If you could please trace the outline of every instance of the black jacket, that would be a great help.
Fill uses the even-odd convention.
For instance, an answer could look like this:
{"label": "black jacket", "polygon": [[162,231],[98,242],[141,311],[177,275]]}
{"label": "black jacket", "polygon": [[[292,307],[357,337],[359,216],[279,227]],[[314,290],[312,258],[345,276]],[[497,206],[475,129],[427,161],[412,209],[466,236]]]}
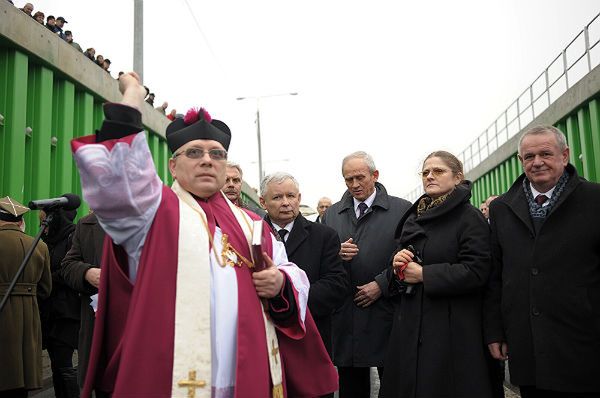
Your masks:
{"label": "black jacket", "polygon": [[522,186],[525,175],[519,177],[509,191],[492,202],[490,210],[494,272],[486,302],[486,339],[488,343],[504,341],[508,343],[511,383],[519,385],[534,385],[542,389],[572,392],[600,392],[600,185],[588,182],[578,176],[574,167],[569,164],[567,168],[570,178],[557,202],[536,235]]}
{"label": "black jacket", "polygon": [[63,260],[61,270],[62,278],[68,286],[78,292],[80,297],[80,311],[81,323],[78,342],[78,379],[81,386],[83,384],[90,353],[95,318],[95,314],[90,304],[90,296],[98,293],[97,289],[85,280],[85,275],[88,269],[100,266],[104,238],[105,234],[98,222],[95,215],[91,214],[80,219],[75,230],[71,248]]}
{"label": "black jacket", "polygon": [[[334,310],[339,307],[350,290],[346,273],[339,256],[340,244],[339,238],[334,230],[327,226],[309,221],[299,214],[295,220],[293,227],[285,243],[286,251],[289,260],[297,265],[306,273],[311,285],[308,300],[308,306],[326,347],[331,356],[331,316]],[[265,219],[272,224],[267,215]]]}
{"label": "black jacket", "polygon": [[[395,316],[385,366],[385,372],[380,396],[388,398],[399,397],[462,397],[483,398],[492,396],[486,356],[487,350],[483,340],[482,321],[483,290],[488,280],[491,268],[488,225],[480,211],[470,204],[471,186],[469,181],[458,186],[445,202],[416,218],[417,200],[399,226],[399,250],[413,244],[423,260],[423,283],[414,285],[415,295],[395,295]],[[389,294],[397,294],[397,283],[390,277]]]}
{"label": "black jacket", "polygon": [[42,333],[43,349],[47,346],[49,339],[58,340],[73,348],[77,348],[80,318],[79,309],[79,298],[77,293],[66,285],[60,274],[61,268],[61,262],[70,248],[75,227],[73,220],[76,215],[76,210],[68,211],[61,209],[53,213],[53,218],[42,238],[48,247],[51,261],[52,283],[52,291],[48,298],[40,302],[40,315],[42,326]]}
{"label": "black jacket", "polygon": [[359,248],[359,253],[351,261],[343,263],[346,270],[351,288],[342,305],[333,315],[332,328],[334,365],[348,367],[360,367],[383,366],[388,339],[391,328],[393,312],[393,304],[387,297],[383,296],[366,308],[358,307],[353,300],[357,290],[357,286],[376,281],[383,292],[388,283],[385,271],[389,265],[389,259],[396,247],[394,236],[397,225],[410,205],[408,201],[389,195],[382,184],[376,183],[376,196],[372,205],[361,218],[357,219],[351,194],[346,190],[341,200],[330,207],[323,216],[323,223],[337,231],[341,243],[352,237],[354,242]]}

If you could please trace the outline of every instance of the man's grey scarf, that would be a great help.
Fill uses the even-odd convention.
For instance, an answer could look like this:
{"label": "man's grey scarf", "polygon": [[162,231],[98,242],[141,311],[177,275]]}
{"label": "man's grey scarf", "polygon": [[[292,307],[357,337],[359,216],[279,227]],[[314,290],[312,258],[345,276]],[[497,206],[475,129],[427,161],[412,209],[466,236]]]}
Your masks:
{"label": "man's grey scarf", "polygon": [[566,185],[569,179],[569,175],[566,170],[565,170],[556,185],[551,198],[549,198],[548,205],[544,206],[538,204],[532,194],[529,180],[524,177],[523,183],[523,187],[529,207],[529,211],[532,218],[546,218],[549,213],[558,200]]}

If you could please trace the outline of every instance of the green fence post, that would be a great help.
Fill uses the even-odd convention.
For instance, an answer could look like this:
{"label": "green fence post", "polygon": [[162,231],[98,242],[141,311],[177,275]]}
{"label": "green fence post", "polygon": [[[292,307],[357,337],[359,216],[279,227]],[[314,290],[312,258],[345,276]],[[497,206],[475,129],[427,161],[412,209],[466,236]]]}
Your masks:
{"label": "green fence post", "polygon": [[590,119],[591,135],[593,153],[597,154],[595,163],[594,168],[595,182],[600,182],[600,101],[594,98],[589,104]]}
{"label": "green fence post", "polygon": [[587,180],[596,181],[595,159],[592,136],[592,129],[591,129],[589,113],[587,107],[582,107],[577,113],[577,121],[579,129],[579,135],[581,146],[582,165],[583,175]]}
{"label": "green fence post", "polygon": [[56,144],[53,148],[53,154],[55,166],[53,170],[54,175],[53,180],[52,195],[57,196],[69,192],[73,192],[72,182],[73,162],[71,154],[70,141],[74,137],[75,125],[75,88],[73,84],[67,81],[58,78],[55,83],[54,102],[54,133],[57,138]]}
{"label": "green fence post", "polygon": [[[24,181],[25,185],[24,196],[25,201],[50,197],[51,165],[52,108],[53,72],[44,67],[37,65],[30,65],[28,79],[27,125],[31,127],[31,135],[27,137],[25,155],[25,175]],[[34,234],[37,230],[37,213],[31,212],[25,216],[28,233]]]}
{"label": "green fence post", "polygon": [[568,145],[570,149],[570,163],[572,163],[578,171],[579,174],[583,173],[583,166],[582,161],[580,156],[582,152],[581,149],[581,144],[580,140],[579,127],[577,123],[577,116],[569,116],[566,120],[566,133]]}
{"label": "green fence post", "polygon": [[[94,98],[90,93],[77,91],[75,95],[75,137],[86,136],[94,133]],[[75,166],[72,156],[68,156],[70,168],[67,170],[71,177],[69,180],[67,173],[65,175],[65,179],[71,182],[72,192],[82,196],[82,204],[77,212],[79,217],[87,215],[89,211],[89,206],[83,201],[80,178]]]}
{"label": "green fence post", "polygon": [[5,118],[2,137],[2,143],[3,152],[0,161],[3,179],[1,196],[9,196],[23,203],[24,199],[25,147],[26,112],[27,102],[27,88],[28,60],[27,56],[20,52],[12,50],[8,50],[5,55],[5,72],[6,80],[0,84],[5,96],[3,114]]}

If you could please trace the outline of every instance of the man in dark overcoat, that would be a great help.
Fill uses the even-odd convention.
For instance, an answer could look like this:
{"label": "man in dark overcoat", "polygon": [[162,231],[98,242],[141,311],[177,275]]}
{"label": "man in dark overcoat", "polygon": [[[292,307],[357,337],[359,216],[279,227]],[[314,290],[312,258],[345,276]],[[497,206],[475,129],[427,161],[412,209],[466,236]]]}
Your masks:
{"label": "man in dark overcoat", "polygon": [[492,253],[494,269],[487,297],[485,331],[490,351],[495,358],[508,361],[512,384],[520,385],[522,397],[600,397],[600,228],[600,211],[600,185],[589,182],[578,176],[576,169],[569,162],[569,152],[563,132],[551,126],[539,126],[529,130],[520,138],[518,156],[525,171],[506,193],[492,202],[490,209],[492,237]]}
{"label": "man in dark overcoat", "polygon": [[340,398],[353,397],[368,397],[370,392],[370,367],[377,367],[381,378],[394,309],[391,300],[381,294],[388,285],[387,269],[396,246],[394,238],[396,228],[403,215],[412,206],[408,201],[389,195],[383,185],[378,182],[379,173],[371,156],[364,152],[355,152],[345,157],[342,163],[342,172],[347,188],[340,201],[331,206],[324,215],[323,223],[337,231],[341,243],[340,253],[350,282],[351,292],[345,298],[344,305],[334,313],[332,325],[333,347],[333,360],[338,369],[340,380]]}
{"label": "man in dark overcoat", "polygon": [[80,309],[81,326],[79,332],[78,357],[78,384],[83,388],[91,346],[94,326],[95,314],[92,304],[92,297],[98,293],[98,289],[100,277],[100,268],[103,244],[105,234],[98,222],[96,216],[92,213],[80,219],[76,227],[73,237],[72,246],[62,262],[61,273],[62,278],[69,287],[79,293],[81,302]]}
{"label": "man in dark overcoat", "polygon": [[[45,243],[40,240],[5,306],[0,313],[0,397],[27,397],[27,391],[42,388],[42,341],[38,299],[49,297],[52,286],[52,278],[50,270],[50,259],[48,249]],[[23,216],[29,209],[10,197],[0,198],[0,301],[6,295],[9,286],[33,242],[33,238],[25,234]]]}
{"label": "man in dark overcoat", "polygon": [[340,243],[337,233],[333,229],[322,224],[309,221],[301,215],[299,209],[301,198],[298,182],[291,174],[278,172],[265,177],[261,184],[261,193],[260,200],[261,204],[267,211],[266,221],[273,227],[284,243],[289,261],[293,262],[305,271],[311,285],[308,298],[308,306],[314,318],[326,348],[331,356],[331,318],[333,311],[341,305],[349,290],[348,279],[339,255]]}

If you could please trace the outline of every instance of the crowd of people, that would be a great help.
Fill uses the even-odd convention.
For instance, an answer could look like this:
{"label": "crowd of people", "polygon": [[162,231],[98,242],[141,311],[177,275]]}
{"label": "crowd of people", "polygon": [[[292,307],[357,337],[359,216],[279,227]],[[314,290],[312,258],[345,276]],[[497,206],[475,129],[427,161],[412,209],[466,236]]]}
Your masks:
{"label": "crowd of people", "polygon": [[[45,27],[52,32],[55,33],[77,50],[85,55],[89,59],[105,71],[110,74],[109,68],[111,64],[110,60],[102,55],[98,55],[96,56],[94,48],[89,48],[84,52],[81,47],[74,39],[72,31],[63,29],[68,22],[64,17],[60,16],[56,19],[52,14],[45,18],[45,13],[41,11],[36,11],[34,14],[34,5],[31,3],[25,3],[23,7],[18,9],[31,17],[37,22]],[[14,2],[10,1],[11,5]]]}
{"label": "crowd of people", "polygon": [[[36,286],[38,299],[53,295],[58,282],[80,293],[79,378],[85,396],[183,396],[208,386],[217,397],[331,397],[337,389],[340,398],[367,398],[371,392],[370,368],[378,368],[381,398],[504,397],[504,362],[508,360],[511,382],[520,388],[521,397],[599,398],[600,388],[600,233],[595,226],[599,221],[600,185],[583,180],[569,161],[569,151],[564,134],[553,126],[535,126],[521,135],[517,150],[524,172],[505,193],[489,199],[478,209],[470,204],[472,183],[466,179],[460,159],[448,152],[436,149],[423,160],[421,175],[424,193],[414,204],[388,193],[372,156],[360,150],[341,158],[341,176],[347,190],[336,204],[324,196],[319,202],[317,222],[308,221],[299,211],[302,198],[299,181],[287,171],[264,176],[259,191],[261,209],[251,208],[241,199],[243,168],[227,160],[232,134],[228,126],[199,108],[171,121],[165,134],[172,155],[167,164],[176,183],[167,188],[157,177],[142,125],[140,109],[148,94],[134,72],[121,76],[122,103],[105,105],[105,122],[95,135],[72,141],[86,199],[94,213],[80,220],[73,231],[71,216],[64,214],[58,236],[37,247],[37,257],[21,287]],[[22,255],[30,239],[20,231],[22,214],[29,210],[8,197],[0,201],[0,276],[5,284]],[[11,296],[10,306],[27,299],[28,317],[14,318],[14,312],[0,313],[1,324],[14,326],[0,329],[0,341],[9,341],[5,334],[14,330],[45,334],[44,320],[40,329],[35,294]],[[0,397],[40,387],[38,377],[31,380],[23,375],[40,374],[35,362],[12,359],[12,367],[24,367],[0,382]],[[62,243],[67,235],[70,248],[66,254]],[[97,164],[110,164],[110,174]],[[56,369],[71,368],[67,362]]]}

